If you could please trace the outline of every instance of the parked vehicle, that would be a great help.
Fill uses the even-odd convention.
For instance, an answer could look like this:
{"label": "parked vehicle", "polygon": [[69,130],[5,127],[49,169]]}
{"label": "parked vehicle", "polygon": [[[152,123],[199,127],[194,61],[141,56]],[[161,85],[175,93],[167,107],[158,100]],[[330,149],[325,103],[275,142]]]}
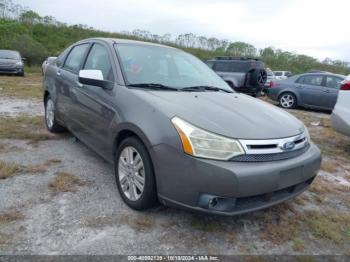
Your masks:
{"label": "parked vehicle", "polygon": [[344,81],[341,86],[339,91],[338,98],[336,105],[331,116],[331,120],[332,126],[335,130],[346,135],[350,136],[350,74]]}
{"label": "parked vehicle", "polygon": [[211,68],[230,85],[230,87],[236,91],[255,96],[259,96],[263,88],[267,78],[267,74],[263,63],[257,59],[238,57],[217,57],[206,62],[209,67]]}
{"label": "parked vehicle", "polygon": [[235,93],[220,77],[197,58],[178,49],[160,45],[136,41],[113,39],[87,39],[74,44],[48,65],[44,78],[44,99],[46,124],[49,131],[58,132],[66,128],[82,141],[114,165],[117,184],[121,197],[129,207],[140,210],[154,206],[159,199],[161,203],[217,214],[233,215],[269,207],[298,195],[308,188],[320,168],[321,156],[320,151],[311,141],[306,127],[290,114],[265,102]]}
{"label": "parked vehicle", "polygon": [[42,65],[42,75],[44,75],[46,71],[47,65],[51,64],[49,63],[54,63],[54,61],[58,58],[56,57],[49,57],[46,59],[45,60]]}
{"label": "parked vehicle", "polygon": [[270,68],[266,68],[267,75],[267,79],[264,86],[265,88],[265,89],[269,87],[270,87],[271,81],[275,80],[276,78],[274,73]]}
{"label": "parked vehicle", "polygon": [[268,90],[268,95],[271,99],[279,102],[280,106],[287,109],[294,108],[298,106],[328,110],[333,110],[336,103],[339,90],[341,83],[345,78],[345,76],[328,73],[308,73],[291,77],[286,80],[278,81],[273,82]]}
{"label": "parked vehicle", "polygon": [[292,73],[289,71],[274,71],[275,77],[278,80],[284,80],[292,76]]}
{"label": "parked vehicle", "polygon": [[19,52],[18,51],[6,50],[0,50],[0,74],[9,74],[13,75],[24,76],[24,65],[23,60]]}

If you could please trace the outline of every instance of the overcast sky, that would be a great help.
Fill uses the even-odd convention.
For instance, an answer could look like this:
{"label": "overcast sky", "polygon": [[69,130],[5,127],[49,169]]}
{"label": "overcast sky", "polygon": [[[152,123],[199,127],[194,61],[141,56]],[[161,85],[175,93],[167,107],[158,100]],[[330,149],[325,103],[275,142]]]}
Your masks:
{"label": "overcast sky", "polygon": [[36,11],[41,15],[52,15],[60,21],[70,24],[86,24],[95,28],[110,31],[118,31],[138,29],[147,30],[157,34],[171,33],[173,37],[183,33],[192,33],[209,37],[213,36],[222,39],[228,39],[232,41],[244,41],[252,44],[259,48],[271,46],[285,50],[313,56],[322,60],[327,57],[350,61],[350,0],[224,0],[60,0],[56,1],[40,0],[13,0]]}

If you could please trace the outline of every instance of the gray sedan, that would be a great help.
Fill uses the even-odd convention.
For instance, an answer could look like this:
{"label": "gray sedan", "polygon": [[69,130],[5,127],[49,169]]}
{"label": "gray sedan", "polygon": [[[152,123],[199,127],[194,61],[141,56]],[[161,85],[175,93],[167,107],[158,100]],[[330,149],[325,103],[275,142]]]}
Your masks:
{"label": "gray sedan", "polygon": [[321,161],[320,151],[311,141],[306,127],[298,120],[287,112],[262,101],[232,91],[228,84],[197,58],[180,50],[165,46],[141,42],[116,39],[89,39],[77,43],[68,48],[56,59],[49,60],[44,75],[44,99],[46,124],[49,131],[58,132],[67,129],[108,161],[114,164],[117,187],[123,200],[131,208],[139,210],[149,208],[159,203],[178,206],[204,212],[231,215],[257,210],[271,206],[296,196],[308,188],[317,174]]}
{"label": "gray sedan", "polygon": [[319,109],[332,110],[336,103],[340,86],[345,77],[344,75],[340,75],[329,73],[308,73],[306,74],[297,75],[284,80],[272,82],[268,91],[268,96],[272,99],[278,101],[281,107],[288,109],[299,106]]}

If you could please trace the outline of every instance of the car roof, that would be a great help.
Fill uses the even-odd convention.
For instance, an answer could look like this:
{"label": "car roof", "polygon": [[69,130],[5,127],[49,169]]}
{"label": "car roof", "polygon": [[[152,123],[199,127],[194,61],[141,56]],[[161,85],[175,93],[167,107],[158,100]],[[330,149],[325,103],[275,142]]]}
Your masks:
{"label": "car roof", "polygon": [[330,73],[332,72],[322,72],[318,73],[314,72],[316,73],[305,73],[297,75],[297,76],[301,77],[299,76],[314,75],[330,76],[336,76],[342,78],[346,78],[346,76],[345,75]]}
{"label": "car roof", "polygon": [[[152,46],[157,46],[166,48],[170,48],[177,49],[172,47],[156,43],[147,42],[143,41],[133,40],[127,39],[109,38],[88,38],[90,39],[85,39],[78,42],[79,43],[87,42],[92,41],[102,41],[109,44],[138,44]],[[180,50],[179,48],[178,50]]]}

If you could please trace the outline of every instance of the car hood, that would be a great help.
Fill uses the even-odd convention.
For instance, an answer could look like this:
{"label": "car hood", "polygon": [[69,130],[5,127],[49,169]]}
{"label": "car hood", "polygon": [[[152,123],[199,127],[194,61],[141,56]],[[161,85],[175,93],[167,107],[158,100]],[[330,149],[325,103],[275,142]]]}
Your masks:
{"label": "car hood", "polygon": [[132,90],[139,95],[141,99],[145,100],[157,110],[165,114],[170,118],[177,116],[191,124],[206,130],[232,138],[251,139],[267,139],[288,137],[300,134],[304,129],[303,124],[293,116],[285,111],[258,99],[244,95],[235,93],[213,92],[187,92],[165,91],[154,91]]}

